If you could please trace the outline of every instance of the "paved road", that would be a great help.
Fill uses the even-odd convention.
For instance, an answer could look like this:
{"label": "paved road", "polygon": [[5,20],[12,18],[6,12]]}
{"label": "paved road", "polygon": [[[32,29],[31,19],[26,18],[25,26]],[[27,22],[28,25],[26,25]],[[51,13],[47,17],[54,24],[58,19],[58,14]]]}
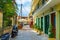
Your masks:
{"label": "paved road", "polygon": [[43,35],[39,35],[39,37],[36,32],[29,28],[29,25],[25,25],[23,28],[23,30],[19,30],[18,36],[14,38],[9,39],[12,40],[48,40],[48,38]]}

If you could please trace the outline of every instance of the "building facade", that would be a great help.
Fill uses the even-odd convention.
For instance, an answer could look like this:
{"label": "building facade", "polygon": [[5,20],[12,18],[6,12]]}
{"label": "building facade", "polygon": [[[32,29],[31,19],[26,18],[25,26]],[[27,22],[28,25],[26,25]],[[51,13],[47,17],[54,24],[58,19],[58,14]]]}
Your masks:
{"label": "building facade", "polygon": [[0,37],[2,33],[2,28],[3,18],[3,14],[0,10]]}
{"label": "building facade", "polygon": [[[39,1],[33,0],[32,9],[30,14],[34,15],[33,16],[33,22],[35,23],[32,23],[37,25],[37,27],[41,28],[41,29],[45,35],[46,34],[50,36],[48,37],[52,37],[56,39],[56,40],[60,40],[60,30],[59,32],[60,28],[60,24],[59,26],[60,22],[59,19],[60,21],[60,0],[37,0]],[[51,36],[52,35],[54,36]]]}

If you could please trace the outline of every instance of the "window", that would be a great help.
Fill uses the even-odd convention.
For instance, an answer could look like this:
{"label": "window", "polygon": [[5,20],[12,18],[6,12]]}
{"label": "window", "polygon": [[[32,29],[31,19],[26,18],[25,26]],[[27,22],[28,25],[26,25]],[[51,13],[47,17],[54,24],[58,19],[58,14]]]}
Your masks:
{"label": "window", "polygon": [[42,5],[43,5],[49,0],[42,0]]}
{"label": "window", "polygon": [[42,0],[42,5],[46,4],[45,3],[45,0]]}

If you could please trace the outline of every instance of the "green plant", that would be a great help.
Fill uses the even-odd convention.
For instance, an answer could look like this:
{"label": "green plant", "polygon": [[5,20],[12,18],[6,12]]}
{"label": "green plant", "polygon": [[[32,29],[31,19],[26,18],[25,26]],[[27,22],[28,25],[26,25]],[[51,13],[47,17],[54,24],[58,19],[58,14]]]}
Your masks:
{"label": "green plant", "polygon": [[54,33],[52,31],[49,35],[49,38],[54,38]]}
{"label": "green plant", "polygon": [[53,29],[52,23],[49,27],[49,31],[48,29],[49,34],[49,38],[54,38],[54,33],[52,31],[52,27]]}
{"label": "green plant", "polygon": [[49,27],[48,31],[51,32],[52,30],[52,25],[49,25]]}
{"label": "green plant", "polygon": [[37,28],[37,25],[35,23],[34,28]]}
{"label": "green plant", "polygon": [[7,25],[11,25],[11,21],[10,18],[14,16],[15,13],[16,15],[17,6],[15,1],[11,0],[0,0],[0,9],[3,13],[3,27],[7,27]]}

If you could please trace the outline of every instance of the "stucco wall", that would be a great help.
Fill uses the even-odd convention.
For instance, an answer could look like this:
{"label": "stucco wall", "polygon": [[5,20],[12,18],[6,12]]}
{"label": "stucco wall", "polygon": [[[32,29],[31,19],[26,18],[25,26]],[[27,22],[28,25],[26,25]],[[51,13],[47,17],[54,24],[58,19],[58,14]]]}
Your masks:
{"label": "stucco wall", "polygon": [[3,18],[3,14],[4,13],[0,12],[0,28],[2,28],[2,24]]}
{"label": "stucco wall", "polygon": [[56,40],[60,40],[60,4],[58,4],[54,7],[56,11]]}

